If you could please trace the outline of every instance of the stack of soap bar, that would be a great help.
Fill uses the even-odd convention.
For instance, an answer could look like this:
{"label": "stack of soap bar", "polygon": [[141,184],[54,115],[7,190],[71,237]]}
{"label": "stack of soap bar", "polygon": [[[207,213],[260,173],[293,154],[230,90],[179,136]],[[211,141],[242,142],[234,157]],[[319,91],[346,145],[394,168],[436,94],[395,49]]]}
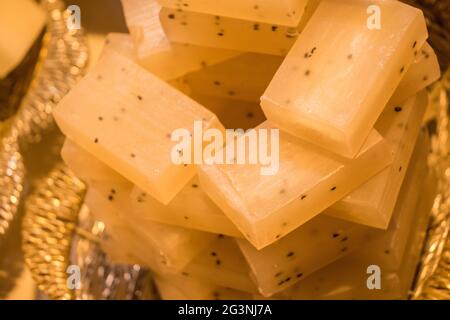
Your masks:
{"label": "stack of soap bar", "polygon": [[[413,221],[407,225],[403,225],[399,228],[395,223],[378,241],[363,249],[342,259],[315,273],[295,286],[291,293],[291,299],[406,299],[409,290],[413,279],[425,233],[427,222],[435,195],[436,181],[432,176],[427,177],[424,165],[419,163],[411,166],[396,208],[397,213]],[[367,286],[367,279],[371,276],[367,272],[367,268],[372,265],[380,266],[381,275],[381,290],[369,290]],[[398,245],[404,252],[401,259],[392,252],[386,252],[386,244],[389,243],[395,247],[398,240],[407,243]],[[424,161],[428,151],[422,147],[418,147],[416,160]],[[418,200],[417,196],[420,192],[423,196]]]}
{"label": "stack of soap bar", "polygon": [[247,53],[187,75],[184,79],[194,92],[225,98],[249,101],[252,102],[259,102],[260,98],[276,72],[282,61],[281,57],[267,55]]}
{"label": "stack of soap bar", "polygon": [[155,278],[156,285],[163,300],[251,300],[252,296],[251,294],[215,285],[210,283],[195,279],[182,276],[172,276],[156,275]]}
{"label": "stack of soap bar", "polygon": [[64,98],[55,110],[54,115],[59,126],[66,136],[123,176],[140,187],[162,203],[167,204],[195,175],[194,166],[187,163],[176,165],[171,158],[171,151],[177,144],[171,140],[171,133],[177,129],[186,129],[193,133],[195,121],[200,121],[202,129],[213,128],[223,129],[216,116],[194,101],[154,76],[130,60],[114,52],[101,58],[95,68],[74,88]]}
{"label": "stack of soap bar", "polygon": [[[237,164],[211,165],[205,164],[198,167],[198,172],[203,189],[256,248],[261,249],[280,239],[306,222],[340,199],[389,165],[392,161],[390,149],[377,132],[373,131],[358,157],[353,160],[335,156],[323,151],[274,128],[268,121],[255,129],[237,138],[236,145],[243,144],[248,155],[248,140],[255,140],[261,145],[267,142],[267,151],[274,147],[275,155],[279,149],[279,158],[272,159],[274,163],[278,162],[278,170],[269,170],[261,164]],[[269,141],[258,141],[266,133],[269,140],[279,132],[279,146]],[[234,144],[226,146],[225,154],[234,154]]]}
{"label": "stack of soap bar", "polygon": [[320,215],[307,223],[277,242],[259,251],[251,244],[244,240],[237,241],[251,269],[260,293],[265,296],[270,296],[282,291],[311,274],[369,242],[377,233],[375,229],[326,216]]}
{"label": "stack of soap bar", "polygon": [[190,12],[180,9],[162,8],[160,15],[161,23],[168,39],[177,43],[187,43],[195,45],[241,51],[246,52],[252,52],[276,55],[286,55],[296,40],[299,32],[297,28],[284,25],[278,25],[253,21],[243,20],[227,17],[194,12]]}
{"label": "stack of soap bar", "polygon": [[117,48],[127,49],[128,54],[132,54],[141,65],[159,77],[164,80],[172,80],[188,73],[231,58],[240,54],[236,51],[191,45],[170,43],[166,37],[159,21],[159,15],[160,7],[155,0],[122,0],[126,20],[129,31],[131,35],[126,38],[123,36],[112,35],[109,39],[108,43]]}
{"label": "stack of soap bar", "polygon": [[346,197],[329,208],[325,210],[325,213],[336,217],[354,222],[368,225],[374,227],[384,229],[388,227],[394,208],[418,135],[427,104],[428,98],[427,92],[423,91],[400,105],[394,105],[387,107],[376,124],[375,127],[390,145],[394,156],[394,161],[390,166]]}
{"label": "stack of soap bar", "polygon": [[422,11],[397,1],[376,1],[382,14],[380,30],[375,30],[377,17],[367,15],[367,8],[375,2],[367,0],[358,1],[348,0],[337,1],[323,0],[292,48],[261,99],[263,109],[268,119],[281,128],[302,139],[341,155],[352,158],[359,153],[371,130],[414,58],[415,51],[422,47],[428,35]]}
{"label": "stack of soap bar", "polygon": [[405,75],[392,97],[389,103],[391,105],[400,103],[404,101],[414,93],[419,91],[425,88],[440,78],[440,66],[436,55],[432,47],[426,42],[425,45],[419,50],[415,51],[415,60]]}
{"label": "stack of soap bar", "polygon": [[307,6],[308,0],[283,0],[279,1],[265,0],[220,0],[216,1],[200,0],[157,0],[162,6],[174,9],[197,12],[218,16],[224,16],[238,19],[262,22],[270,24],[297,27],[304,13]]}
{"label": "stack of soap bar", "polygon": [[13,1],[0,1],[0,79],[5,77],[22,61],[45,26],[46,20],[46,15],[44,11],[35,1],[29,0],[17,0]]}

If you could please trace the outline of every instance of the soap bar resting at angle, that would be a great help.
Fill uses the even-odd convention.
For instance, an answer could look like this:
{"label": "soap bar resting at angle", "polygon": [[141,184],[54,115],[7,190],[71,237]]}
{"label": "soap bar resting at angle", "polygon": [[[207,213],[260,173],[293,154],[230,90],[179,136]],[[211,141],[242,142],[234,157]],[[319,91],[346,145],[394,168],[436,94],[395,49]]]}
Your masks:
{"label": "soap bar resting at angle", "polygon": [[112,52],[102,57],[94,69],[71,90],[62,100],[54,112],[55,119],[60,128],[66,136],[123,176],[146,191],[163,204],[167,204],[195,175],[195,167],[188,163],[176,164],[172,161],[171,154],[177,144],[171,141],[171,136],[175,129],[184,129],[194,132],[195,121],[201,121],[202,129],[213,128],[224,130],[215,115],[191,99],[126,58]]}
{"label": "soap bar resting at angle", "polygon": [[[261,102],[267,118],[277,126],[304,140],[343,156],[353,158],[357,155],[377,120],[414,58],[415,51],[423,46],[428,35],[422,11],[397,1],[341,0],[323,0],[299,37],[262,97]],[[376,31],[368,27],[369,16],[365,12],[370,5],[378,5],[382,13],[382,28]]]}
{"label": "soap bar resting at angle", "polygon": [[[269,168],[261,162],[241,164],[204,164],[197,167],[202,188],[256,248],[261,249],[280,239],[306,222],[374,176],[392,162],[390,149],[377,132],[373,131],[366,144],[357,158],[353,160],[335,156],[276,129],[268,121],[236,139],[235,143],[227,146],[224,152],[227,156],[236,154],[234,148],[244,144],[245,156],[250,154],[248,141],[256,142],[259,146],[266,145],[274,157],[271,168],[273,172],[263,172]],[[280,139],[275,139],[277,131]],[[258,150],[260,154],[266,151]]]}

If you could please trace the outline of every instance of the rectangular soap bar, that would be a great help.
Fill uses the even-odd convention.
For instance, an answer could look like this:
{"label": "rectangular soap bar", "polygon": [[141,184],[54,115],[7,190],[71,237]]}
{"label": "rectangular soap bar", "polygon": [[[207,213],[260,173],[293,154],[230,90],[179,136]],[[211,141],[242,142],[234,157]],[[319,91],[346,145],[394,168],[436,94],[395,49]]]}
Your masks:
{"label": "rectangular soap bar", "polygon": [[101,58],[95,68],[64,97],[54,112],[56,122],[65,135],[130,181],[137,185],[165,205],[196,175],[194,166],[186,163],[178,165],[171,160],[171,153],[176,144],[170,137],[175,129],[185,129],[193,132],[196,121],[200,121],[202,129],[213,128],[224,130],[215,115],[191,99],[128,59],[113,52]]}
{"label": "rectangular soap bar", "polygon": [[198,280],[190,277],[166,275],[155,275],[155,280],[156,286],[160,295],[163,300],[251,300],[252,296],[251,294],[228,288],[218,286],[207,281]]}
{"label": "rectangular soap bar", "polygon": [[308,4],[308,0],[280,0],[276,1],[270,0],[217,0],[213,1],[207,0],[156,0],[164,7],[180,10],[204,13],[216,16],[222,16],[245,20],[255,21],[277,25],[284,25],[294,27],[298,26]]}
{"label": "rectangular soap bar", "polygon": [[[117,212],[116,216],[109,219],[116,219],[116,223],[121,224],[133,232],[134,238],[133,246],[142,245],[154,260],[149,266],[151,267],[157,264],[159,272],[177,272],[182,269],[195,257],[212,243],[216,237],[212,234],[196,231],[155,223],[148,223],[144,226],[129,219],[130,202],[129,197],[132,188],[132,184],[123,179],[115,182],[105,183],[92,181],[89,185],[90,191],[95,197],[87,197],[86,202],[92,211],[96,211],[103,210],[103,215],[108,215],[112,212]],[[128,239],[123,239],[123,241],[128,241]]]}
{"label": "rectangular soap bar", "polygon": [[16,0],[12,1],[0,1],[0,79],[6,77],[24,58],[45,26],[47,20],[45,11],[35,1],[29,0]]}
{"label": "rectangular soap bar", "polygon": [[132,44],[132,53],[141,65],[159,77],[164,80],[172,80],[185,74],[228,59],[241,53],[231,50],[203,47],[192,45],[170,43],[163,30],[159,19],[160,5],[154,0],[122,0],[123,7],[126,21],[130,34],[127,39],[114,35],[110,37],[110,44],[114,46],[120,45],[119,41],[125,41]]}
{"label": "rectangular soap bar", "polygon": [[[345,0],[323,0],[292,48],[261,99],[262,106],[267,118],[279,127],[302,139],[343,156],[351,158],[357,155],[382,111],[414,59],[414,52],[424,44],[428,35],[422,11],[397,1]],[[374,29],[378,18],[377,11],[382,12],[380,29]],[[368,8],[374,9],[375,13],[367,13]]]}
{"label": "rectangular soap bar", "polygon": [[[427,177],[422,172],[412,172],[411,169],[417,169],[413,164],[408,173],[407,181],[411,182],[410,177],[415,176],[414,184],[405,184],[403,189],[407,192],[411,192],[411,196],[401,195],[397,210],[404,210],[403,214],[414,216],[414,222],[411,226],[404,225],[399,228],[395,227],[385,234],[395,242],[396,234],[401,234],[401,238],[405,232],[409,234],[401,261],[394,259],[396,267],[392,268],[388,262],[390,254],[386,255],[384,246],[377,246],[377,242],[370,244],[367,248],[363,248],[352,254],[316,272],[296,285],[290,295],[291,299],[385,299],[405,299],[412,282],[421,250],[429,216],[434,199],[437,182],[432,176]],[[367,285],[367,268],[371,265],[378,265],[381,269],[381,290],[368,290]],[[419,203],[411,208],[411,202],[418,202],[414,197],[418,193],[422,193]],[[426,156],[427,150],[417,150],[422,154],[420,160]],[[402,209],[404,206],[409,207],[409,212]]]}
{"label": "rectangular soap bar", "polygon": [[376,176],[338,202],[325,210],[324,213],[335,217],[370,226],[383,229],[387,228],[393,213],[395,204],[418,136],[428,101],[428,95],[425,90],[400,105],[392,105],[386,108],[380,117],[375,126],[378,131],[390,145],[395,159],[391,165]]}
{"label": "rectangular soap bar", "polygon": [[[373,131],[366,144],[357,158],[353,160],[335,156],[276,129],[268,121],[236,139],[236,143],[227,145],[224,153],[228,155],[235,153],[235,146],[244,145],[243,150],[248,156],[250,147],[248,141],[253,141],[271,151],[271,161],[257,161],[253,164],[239,164],[234,161],[230,164],[200,165],[197,169],[203,189],[256,248],[261,249],[285,236],[339,200],[386,167],[392,162],[390,149],[377,132]],[[268,153],[263,148],[258,148],[258,154]]]}
{"label": "rectangular soap bar", "polygon": [[439,62],[433,48],[426,42],[420,50],[415,51],[415,60],[406,73],[387,105],[393,105],[402,103],[413,94],[425,88],[439,79],[441,75]]}
{"label": "rectangular soap bar", "polygon": [[239,245],[251,269],[259,290],[261,294],[268,297],[287,289],[311,274],[369,242],[377,232],[375,229],[334,218],[320,215],[297,229],[279,241],[259,251],[246,240],[238,240]]}
{"label": "rectangular soap bar", "polygon": [[253,102],[259,102],[262,95],[272,79],[283,60],[280,56],[275,56],[251,53],[247,53],[189,74],[184,77],[185,82],[191,87],[191,91],[218,97],[248,101]]}
{"label": "rectangular soap bar", "polygon": [[244,52],[251,52],[285,56],[287,54],[297,38],[299,32],[297,28],[284,25],[276,25],[254,21],[244,20],[221,16],[215,16],[207,14],[194,12],[180,11],[177,9],[163,8],[160,12],[160,21],[167,37],[171,42],[184,43],[201,46],[219,48]]}

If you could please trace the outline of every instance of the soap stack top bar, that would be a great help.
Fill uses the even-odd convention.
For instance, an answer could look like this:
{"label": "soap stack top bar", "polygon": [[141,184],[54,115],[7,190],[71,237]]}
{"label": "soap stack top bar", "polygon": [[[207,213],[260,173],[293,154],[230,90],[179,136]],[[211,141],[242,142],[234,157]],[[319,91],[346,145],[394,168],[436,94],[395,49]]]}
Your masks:
{"label": "soap stack top bar", "polygon": [[22,61],[45,26],[46,20],[46,15],[44,11],[35,1],[29,0],[15,0],[13,1],[0,1],[0,79],[6,77]]}
{"label": "soap stack top bar", "polygon": [[243,20],[247,20],[277,25],[283,25],[293,27],[297,27],[305,11],[308,0],[227,0],[156,0],[164,7],[175,9],[203,13],[218,16],[224,16]]}
{"label": "soap stack top bar", "polygon": [[[315,216],[353,190],[390,164],[392,160],[390,149],[377,132],[373,131],[358,157],[354,161],[333,155],[280,131],[279,136],[279,170],[272,175],[262,175],[261,170],[264,166],[260,164],[248,164],[200,165],[197,169],[203,189],[254,246],[260,249],[276,241]],[[265,136],[259,132],[268,132],[269,138],[272,131],[277,129],[269,122],[265,122],[254,130],[237,138],[245,142],[251,134],[256,136],[260,145],[266,141],[259,142],[259,138]],[[268,141],[268,150],[277,147]],[[227,149],[234,146],[228,144]],[[226,150],[227,155],[232,153]]]}
{"label": "soap stack top bar", "polygon": [[[261,99],[263,109],[268,119],[281,128],[303,139],[341,155],[352,158],[359,152],[370,131],[413,60],[415,51],[422,47],[428,37],[425,20],[421,11],[398,1],[341,0],[343,1],[323,0],[292,48]],[[374,4],[381,12],[380,29],[374,29],[372,22],[376,17],[367,14],[367,9]]]}
{"label": "soap stack top bar", "polygon": [[201,121],[203,128],[213,127],[224,130],[216,116],[197,103],[124,57],[112,52],[108,55],[104,55],[97,65],[60,103],[54,113],[55,119],[65,135],[105,163],[109,164],[114,170],[146,191],[161,202],[167,204],[196,173],[193,165],[183,164],[175,165],[170,156],[175,145],[170,136],[174,130],[183,128],[193,133],[194,121]]}

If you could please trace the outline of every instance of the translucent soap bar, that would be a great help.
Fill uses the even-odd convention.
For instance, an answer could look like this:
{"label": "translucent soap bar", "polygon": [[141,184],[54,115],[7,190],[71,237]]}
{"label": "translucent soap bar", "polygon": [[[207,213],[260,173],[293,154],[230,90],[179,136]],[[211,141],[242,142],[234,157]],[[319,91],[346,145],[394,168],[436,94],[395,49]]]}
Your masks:
{"label": "translucent soap bar", "polygon": [[251,294],[219,286],[192,278],[181,276],[172,276],[156,275],[155,278],[156,286],[160,295],[163,300],[251,300]]}
{"label": "translucent soap bar", "polygon": [[[387,261],[389,254],[384,253],[384,247],[371,245],[342,259],[315,273],[297,284],[290,295],[291,299],[405,299],[412,283],[423,243],[429,215],[435,195],[436,180],[431,176],[409,185],[405,183],[405,191],[411,192],[411,196],[403,197],[403,203],[398,205],[399,210],[404,205],[411,209],[411,202],[416,202],[414,195],[421,192],[422,196],[417,206],[413,206],[412,211],[406,214],[414,216],[414,221],[409,230],[409,235],[403,256],[400,261],[394,259],[396,266],[393,270]],[[367,281],[370,276],[367,272],[367,268],[374,265],[380,267],[381,275],[381,290],[368,290]],[[407,226],[403,226],[389,235],[391,240],[395,242],[396,234],[406,232]],[[424,174],[413,174],[418,178],[423,178]],[[422,159],[425,154],[422,149]],[[386,257],[382,257],[383,252]]]}
{"label": "translucent soap bar", "polygon": [[164,80],[172,80],[183,75],[231,58],[240,54],[236,51],[221,49],[196,46],[194,45],[170,43],[165,34],[159,21],[159,16],[160,6],[153,0],[122,0],[126,21],[130,34],[126,38],[122,35],[113,34],[108,37],[108,45],[118,47],[124,49],[124,42],[127,47],[132,49],[131,53],[142,66]]}
{"label": "translucent soap bar", "polygon": [[251,244],[244,240],[237,240],[241,250],[250,266],[253,275],[261,294],[268,297],[282,291],[311,274],[369,242],[376,233],[375,229],[334,218],[320,215],[302,226],[277,242],[259,251]]}
{"label": "translucent soap bar", "polygon": [[343,219],[358,223],[365,224],[374,227],[384,229],[388,227],[401,186],[407,170],[408,166],[420,129],[428,100],[427,91],[423,91],[400,105],[394,105],[387,107],[380,117],[375,126],[378,131],[390,145],[394,156],[394,160],[390,167],[386,169],[341,200],[329,208],[326,209],[324,213]]}
{"label": "translucent soap bar", "polygon": [[[186,266],[189,262],[214,241],[215,237],[211,234],[155,223],[148,223],[144,226],[132,221],[129,217],[130,204],[129,195],[131,191],[132,185],[125,180],[112,183],[90,182],[90,192],[95,192],[96,197],[94,202],[89,198],[85,201],[92,211],[103,210],[107,213],[117,211],[118,222],[128,227],[134,232],[136,239],[140,239],[141,244],[160,267],[156,270],[170,272],[177,272]],[[99,208],[98,203],[102,203],[103,207]]]}
{"label": "translucent soap bar", "polygon": [[193,12],[181,11],[177,9],[162,8],[160,15],[161,24],[168,39],[172,42],[225,49],[276,55],[286,55],[294,43],[299,33],[297,28],[283,25],[278,25],[238,19]]}
{"label": "translucent soap bar", "polygon": [[283,25],[294,27],[298,25],[307,5],[308,0],[280,0],[276,1],[270,0],[217,0],[213,1],[207,0],[157,0],[163,7],[167,7],[173,9],[203,13],[218,16],[224,16],[244,20],[256,21],[270,24]]}
{"label": "translucent soap bar", "polygon": [[283,60],[281,57],[261,54],[247,53],[187,75],[184,80],[194,92],[225,98],[241,100],[259,103],[261,97]]}
{"label": "translucent soap bar", "polygon": [[[266,144],[267,150],[272,150],[272,161],[258,161],[253,164],[248,164],[200,165],[197,169],[203,189],[256,248],[261,249],[280,239],[312,218],[356,188],[389,165],[392,161],[390,149],[377,132],[373,131],[358,157],[353,160],[338,157],[325,152],[274,128],[268,121],[238,138],[235,144],[228,145],[224,153],[228,155],[235,154],[234,145],[244,145],[245,153],[249,155],[249,141],[255,141],[261,146]],[[258,150],[260,154],[267,151]],[[279,142],[276,138],[279,133]]]}
{"label": "translucent soap bar", "polygon": [[389,105],[393,105],[401,103],[411,96],[412,94],[420,91],[439,79],[441,75],[439,63],[436,55],[432,47],[426,42],[425,45],[419,50],[415,51],[415,60],[406,73],[390,100]]}
{"label": "translucent soap bar", "polygon": [[191,277],[217,285],[247,292],[255,293],[257,290],[255,283],[251,280],[249,266],[234,240],[231,237],[217,236],[217,240],[211,245],[203,251],[184,268],[181,274],[187,277]]}
{"label": "translucent soap bar", "polygon": [[46,20],[46,15],[44,11],[35,1],[29,0],[16,0],[14,1],[0,1],[0,79],[6,77],[24,58],[45,26]]}
{"label": "translucent soap bar", "polygon": [[171,133],[177,129],[185,129],[193,132],[195,121],[200,121],[203,130],[209,128],[224,129],[215,115],[191,99],[126,58],[112,52],[101,58],[95,68],[64,97],[54,112],[55,119],[63,133],[76,143],[120,174],[140,187],[165,205],[195,176],[195,167],[186,163],[178,165],[171,160],[171,151],[177,144],[171,140]]}
{"label": "translucent soap bar", "polygon": [[375,30],[377,17],[366,13],[373,1],[366,0],[357,1],[349,0],[335,1],[325,0],[319,6],[292,48],[261,99],[262,106],[267,118],[279,127],[302,139],[343,156],[351,158],[357,155],[382,111],[414,59],[414,52],[424,44],[428,35],[422,11],[397,1],[384,1],[376,2],[382,15],[380,30]]}

